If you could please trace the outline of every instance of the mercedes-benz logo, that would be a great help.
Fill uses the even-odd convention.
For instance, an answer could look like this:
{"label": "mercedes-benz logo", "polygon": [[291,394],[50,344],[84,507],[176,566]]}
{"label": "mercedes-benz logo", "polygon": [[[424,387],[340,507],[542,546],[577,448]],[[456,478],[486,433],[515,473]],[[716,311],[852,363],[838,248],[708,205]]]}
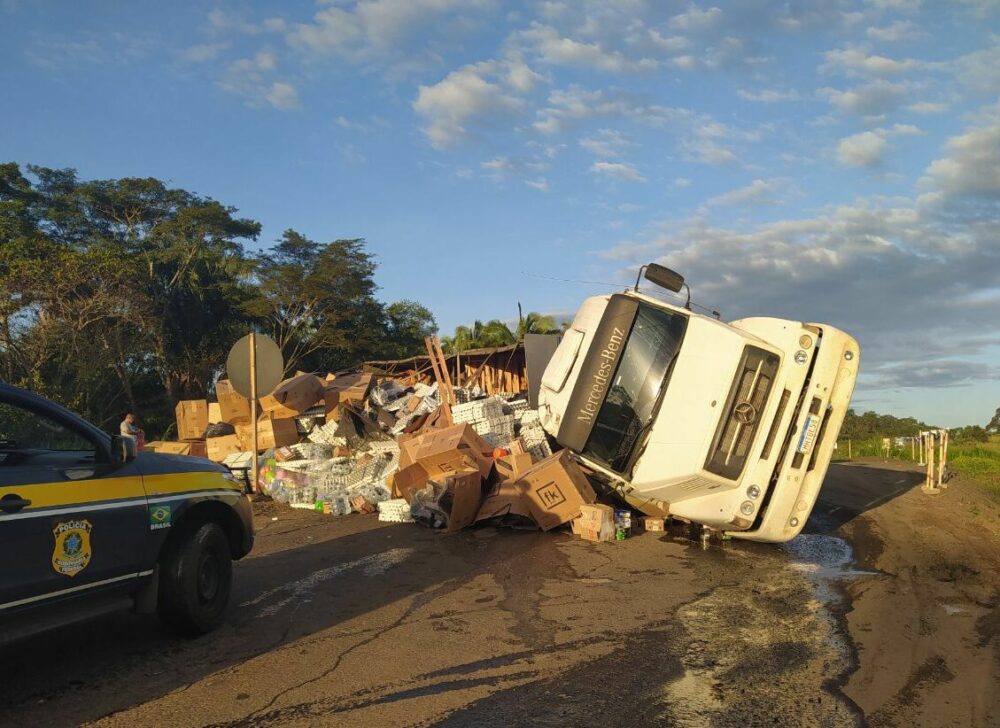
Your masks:
{"label": "mercedes-benz logo", "polygon": [[734,413],[735,418],[740,424],[749,425],[756,421],[757,413],[755,408],[749,401],[742,401],[735,406]]}

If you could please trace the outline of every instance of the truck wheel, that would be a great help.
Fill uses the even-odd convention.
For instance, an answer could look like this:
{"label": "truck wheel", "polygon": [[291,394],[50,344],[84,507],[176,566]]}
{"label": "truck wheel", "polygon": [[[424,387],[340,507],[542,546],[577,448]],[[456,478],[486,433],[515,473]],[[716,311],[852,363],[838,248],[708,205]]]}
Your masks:
{"label": "truck wheel", "polygon": [[161,618],[170,628],[187,635],[196,636],[212,630],[220,623],[230,597],[232,578],[232,561],[229,543],[223,531],[217,524],[209,522],[183,535],[169,545],[161,558],[158,611]]}

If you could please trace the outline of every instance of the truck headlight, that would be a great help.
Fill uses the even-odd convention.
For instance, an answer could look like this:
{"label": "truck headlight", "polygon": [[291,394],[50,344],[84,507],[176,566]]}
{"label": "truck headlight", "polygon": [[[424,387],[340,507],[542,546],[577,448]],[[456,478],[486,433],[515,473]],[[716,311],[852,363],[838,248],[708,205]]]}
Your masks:
{"label": "truck headlight", "polygon": [[805,364],[808,359],[808,355],[806,351],[799,349],[794,355],[794,361],[799,365]]}
{"label": "truck headlight", "polygon": [[747,496],[752,499],[755,499],[759,497],[761,491],[759,486],[754,484],[755,485],[750,485],[747,489]]}
{"label": "truck headlight", "polygon": [[799,342],[800,346],[804,349],[809,349],[812,345],[812,338],[804,334],[800,337]]}
{"label": "truck headlight", "polygon": [[754,503],[748,500],[743,502],[740,507],[741,514],[748,516],[752,514],[754,510]]}

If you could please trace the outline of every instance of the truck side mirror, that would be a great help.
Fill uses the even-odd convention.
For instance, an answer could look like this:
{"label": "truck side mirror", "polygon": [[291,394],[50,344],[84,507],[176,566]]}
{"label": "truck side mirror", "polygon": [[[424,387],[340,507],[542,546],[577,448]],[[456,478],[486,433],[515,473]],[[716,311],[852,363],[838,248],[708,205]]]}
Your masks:
{"label": "truck side mirror", "polygon": [[659,264],[651,263],[646,266],[644,276],[646,279],[655,284],[673,292],[679,292],[685,283],[683,276],[676,272]]}
{"label": "truck side mirror", "polygon": [[113,464],[119,467],[134,461],[137,455],[137,449],[135,440],[130,437],[124,437],[117,435],[112,435],[111,450],[111,455]]}

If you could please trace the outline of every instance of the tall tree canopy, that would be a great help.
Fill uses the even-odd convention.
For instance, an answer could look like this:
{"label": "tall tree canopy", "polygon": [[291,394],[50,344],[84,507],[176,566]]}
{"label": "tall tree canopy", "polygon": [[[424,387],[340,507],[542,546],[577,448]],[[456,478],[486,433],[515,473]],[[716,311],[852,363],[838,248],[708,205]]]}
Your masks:
{"label": "tall tree canopy", "polygon": [[452,337],[444,337],[442,341],[443,347],[450,352],[481,348],[505,346],[522,342],[526,334],[549,334],[560,333],[563,329],[558,325],[553,317],[535,312],[531,312],[525,315],[519,315],[517,327],[513,330],[504,322],[498,319],[491,320],[485,323],[477,320],[470,326],[457,326]]}
{"label": "tall tree canopy", "polygon": [[288,229],[274,247],[254,255],[245,249],[259,237],[260,225],[215,200],[170,187],[156,178],[80,181],[74,170],[0,164],[0,378],[30,388],[66,404],[108,427],[126,410],[136,410],[152,434],[168,430],[176,400],[205,396],[223,367],[230,345],[250,328],[269,333],[279,342],[289,367],[319,370],[350,368],[367,358],[410,355],[422,349],[422,336],[437,330],[430,311],[408,300],[386,306],[376,299],[375,262],[361,238],[318,244]]}

